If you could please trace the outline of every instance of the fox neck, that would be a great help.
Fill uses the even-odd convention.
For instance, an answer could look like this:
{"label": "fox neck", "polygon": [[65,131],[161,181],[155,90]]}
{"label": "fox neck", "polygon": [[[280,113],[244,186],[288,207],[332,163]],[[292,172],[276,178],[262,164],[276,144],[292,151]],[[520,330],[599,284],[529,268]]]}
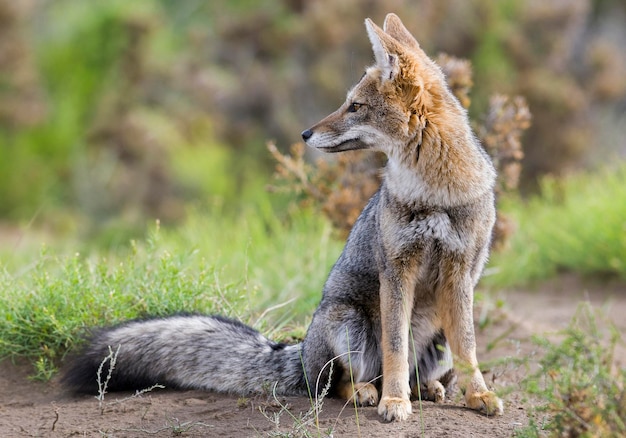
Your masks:
{"label": "fox neck", "polygon": [[391,146],[388,151],[403,151],[398,153],[388,153],[388,162],[384,175],[384,181],[389,191],[400,201],[409,205],[436,205],[442,207],[451,207],[466,204],[494,189],[495,171],[490,160],[471,131],[465,111],[459,107],[454,107],[439,113],[444,116],[428,116],[426,125],[420,133],[406,144]]}

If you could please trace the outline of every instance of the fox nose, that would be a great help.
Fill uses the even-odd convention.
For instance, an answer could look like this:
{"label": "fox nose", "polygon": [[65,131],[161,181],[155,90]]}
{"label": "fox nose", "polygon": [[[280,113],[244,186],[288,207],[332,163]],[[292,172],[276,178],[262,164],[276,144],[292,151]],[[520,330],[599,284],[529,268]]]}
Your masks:
{"label": "fox nose", "polygon": [[310,129],[304,130],[301,134],[302,137],[305,142],[313,135],[313,131]]}

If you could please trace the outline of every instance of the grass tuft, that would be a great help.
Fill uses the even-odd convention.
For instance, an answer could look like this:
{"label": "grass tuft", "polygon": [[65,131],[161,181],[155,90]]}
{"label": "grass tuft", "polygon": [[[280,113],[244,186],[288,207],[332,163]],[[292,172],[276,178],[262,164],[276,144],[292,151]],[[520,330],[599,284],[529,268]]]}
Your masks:
{"label": "grass tuft", "polygon": [[576,437],[580,436],[599,437],[611,437],[626,436],[626,368],[620,367],[614,359],[615,346],[622,342],[621,335],[615,327],[597,315],[588,303],[582,303],[569,326],[558,340],[549,340],[545,338],[535,338],[536,342],[543,350],[538,369],[521,383],[525,391],[537,400],[533,415],[529,426],[518,431],[517,435],[525,437],[537,437],[549,432],[551,436]]}

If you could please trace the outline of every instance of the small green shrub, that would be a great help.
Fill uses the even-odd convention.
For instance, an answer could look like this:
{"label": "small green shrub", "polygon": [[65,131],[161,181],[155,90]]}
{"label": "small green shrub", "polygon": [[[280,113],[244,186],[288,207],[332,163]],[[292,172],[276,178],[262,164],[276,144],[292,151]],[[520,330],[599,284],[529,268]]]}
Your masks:
{"label": "small green shrub", "polygon": [[[243,283],[223,284],[217,281],[215,269],[200,259],[195,250],[179,251],[174,256],[159,241],[156,231],[145,246],[134,245],[128,255],[113,259],[99,258],[86,258],[77,253],[70,257],[54,256],[44,249],[33,268],[18,275],[9,273],[6,269],[0,272],[0,358],[28,357],[35,360],[38,377],[49,377],[55,364],[63,354],[79,342],[84,328],[115,323],[122,320],[150,315],[158,316],[178,312],[219,312],[234,315],[233,309],[240,305],[247,286]],[[239,312],[244,313],[245,307],[239,307]]]}
{"label": "small green shrub", "polygon": [[562,333],[563,337],[556,341],[536,337],[536,341],[544,351],[544,356],[539,360],[539,369],[523,381],[524,390],[529,394],[536,397],[538,405],[534,409],[534,414],[530,425],[518,432],[518,436],[532,437],[541,436],[548,431],[550,436],[569,437],[620,437],[626,435],[626,369],[618,366],[614,358],[615,346],[622,341],[619,331],[609,323],[603,325],[589,304],[581,304],[569,327]]}

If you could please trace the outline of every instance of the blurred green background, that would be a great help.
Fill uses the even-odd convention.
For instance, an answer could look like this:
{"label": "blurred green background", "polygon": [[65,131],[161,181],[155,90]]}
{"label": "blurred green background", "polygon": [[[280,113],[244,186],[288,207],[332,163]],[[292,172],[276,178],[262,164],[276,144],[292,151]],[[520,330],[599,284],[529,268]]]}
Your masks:
{"label": "blurred green background", "polygon": [[[107,243],[124,242],[144,229],[146,223],[158,217],[165,225],[183,221],[190,203],[234,209],[261,196],[275,166],[265,147],[265,140],[274,139],[283,150],[299,139],[300,132],[339,105],[348,87],[358,79],[373,57],[362,25],[365,16],[381,23],[387,11],[396,11],[429,53],[445,52],[472,60],[474,75],[471,112],[474,117],[484,113],[490,95],[495,92],[526,96],[534,120],[524,139],[523,193],[534,193],[543,174],[558,178],[577,170],[609,163],[626,154],[626,8],[620,0],[499,1],[481,0],[404,1],[326,0],[184,0],[145,0],[138,2],[119,0],[0,0],[0,226],[5,234],[24,226],[58,236],[77,235]],[[274,196],[271,202],[281,207],[286,201]]]}

